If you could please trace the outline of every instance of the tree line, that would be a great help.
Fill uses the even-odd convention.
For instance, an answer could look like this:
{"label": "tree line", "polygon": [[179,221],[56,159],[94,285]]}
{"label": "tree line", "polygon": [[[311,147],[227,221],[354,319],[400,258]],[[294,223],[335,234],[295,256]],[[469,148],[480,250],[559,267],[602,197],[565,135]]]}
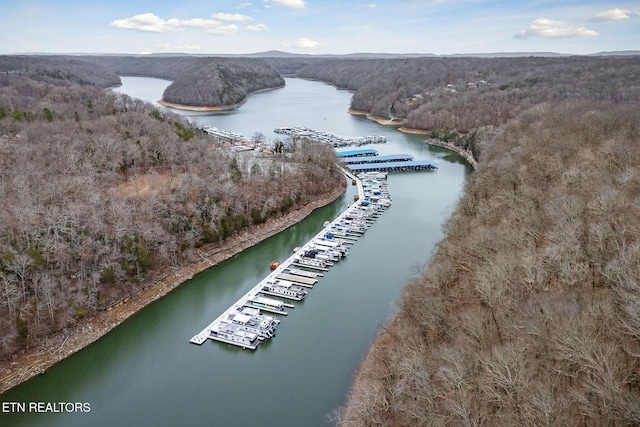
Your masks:
{"label": "tree line", "polygon": [[75,84],[92,86],[103,88],[121,85],[121,80],[116,73],[98,64],[87,62],[75,57],[49,56],[18,56],[0,55],[0,77],[4,75],[3,85],[9,85],[9,74],[13,77],[20,76],[32,80],[51,83],[57,85],[67,85]]}
{"label": "tree line", "polygon": [[480,140],[477,136],[516,117],[521,112],[539,103],[578,99],[637,103],[640,99],[640,56],[606,57],[570,56],[558,57],[477,58],[467,57],[445,58],[349,59],[325,59],[315,58],[303,59],[276,58],[268,60],[278,70],[284,70],[297,76],[330,82],[340,88],[354,91],[350,108],[380,117],[404,119],[404,126],[429,132],[431,137],[446,140],[473,151],[476,156],[480,156]]}
{"label": "tree line", "polygon": [[286,84],[280,74],[265,62],[259,59],[202,58],[198,60],[188,73],[182,74],[167,87],[163,95],[165,101],[178,104],[193,106],[234,106],[245,101],[250,94],[263,90],[282,87]]}
{"label": "tree line", "polygon": [[154,77],[173,81],[163,92],[163,101],[187,106],[208,107],[233,106],[245,101],[250,94],[260,91],[284,86],[285,82],[278,72],[262,59],[252,58],[199,57],[185,56],[155,57],[89,56],[82,59],[100,65],[120,75]]}
{"label": "tree line", "polygon": [[221,245],[240,230],[270,220],[345,184],[342,175],[334,168],[335,154],[330,148],[302,141],[288,145],[275,156],[237,155],[223,148],[221,143],[178,116],[125,95],[74,84],[55,85],[16,74],[6,74],[0,85],[0,219],[3,225],[0,231],[0,358],[26,347],[44,342],[49,334],[82,321],[88,316],[136,292],[162,271],[190,263],[205,245]]}
{"label": "tree line", "polygon": [[399,300],[397,314],[382,330],[359,373],[346,409],[335,416],[341,426],[401,425],[405,426],[446,425],[604,425],[619,426],[640,424],[640,250],[640,128],[637,104],[580,100],[565,100],[555,103],[542,103],[521,112],[487,140],[477,171],[471,176],[463,195],[445,227],[445,235],[428,266],[409,283]]}
{"label": "tree line", "polygon": [[225,107],[237,105],[245,101],[250,94],[260,91],[284,86],[285,82],[279,73],[264,60],[255,58],[200,57],[184,56],[156,57],[124,56],[0,56],[0,72],[6,77],[10,75],[60,85],[80,84],[103,88],[121,85],[120,75],[158,78],[172,81],[163,94],[163,99],[170,103],[199,107]]}

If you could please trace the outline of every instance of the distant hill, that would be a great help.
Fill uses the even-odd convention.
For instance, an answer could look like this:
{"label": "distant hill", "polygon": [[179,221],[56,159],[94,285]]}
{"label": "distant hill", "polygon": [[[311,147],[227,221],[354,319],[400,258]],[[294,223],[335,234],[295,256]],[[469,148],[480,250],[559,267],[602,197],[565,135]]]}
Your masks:
{"label": "distant hill", "polygon": [[573,54],[566,54],[551,52],[495,52],[493,53],[461,53],[449,55],[439,55],[442,57],[468,57],[491,58],[506,58],[529,57],[560,57],[577,56]]}
{"label": "distant hill", "polygon": [[0,55],[0,72],[10,75],[14,78],[26,78],[58,85],[80,84],[104,88],[113,86],[117,86],[121,84],[120,78],[115,73],[101,65],[84,61],[74,57],[52,56],[32,56]]}
{"label": "distant hill", "polygon": [[605,51],[589,54],[580,54],[549,52],[497,52],[475,53],[438,54],[428,53],[395,53],[373,52],[360,52],[345,54],[318,54],[294,53],[277,50],[270,50],[262,52],[235,54],[209,53],[189,53],[175,52],[144,54],[128,54],[124,53],[110,54],[72,53],[45,53],[27,52],[16,53],[16,55],[47,56],[59,55],[68,56],[117,56],[140,57],[171,57],[180,56],[203,57],[242,57],[265,58],[348,58],[352,59],[363,58],[406,58],[429,57],[483,57],[487,58],[506,57],[556,57],[579,56],[633,56],[640,55],[640,50],[612,51]]}
{"label": "distant hill", "polygon": [[635,56],[640,55],[640,50],[629,50],[625,51],[605,51],[592,54],[590,55],[593,56]]}

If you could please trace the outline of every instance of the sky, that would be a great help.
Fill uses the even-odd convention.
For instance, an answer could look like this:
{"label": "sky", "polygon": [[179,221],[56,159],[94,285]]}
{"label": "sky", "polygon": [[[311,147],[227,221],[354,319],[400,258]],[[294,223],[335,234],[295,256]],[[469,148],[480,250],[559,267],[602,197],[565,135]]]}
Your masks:
{"label": "sky", "polygon": [[140,54],[158,53],[245,54],[273,50],[311,54],[385,53],[415,53],[445,55],[463,53],[521,52],[550,52],[574,54],[587,54],[605,51],[640,50],[640,1],[616,0],[377,0],[351,1],[323,0],[99,0],[2,0],[0,7],[0,54],[29,53],[107,53]]}

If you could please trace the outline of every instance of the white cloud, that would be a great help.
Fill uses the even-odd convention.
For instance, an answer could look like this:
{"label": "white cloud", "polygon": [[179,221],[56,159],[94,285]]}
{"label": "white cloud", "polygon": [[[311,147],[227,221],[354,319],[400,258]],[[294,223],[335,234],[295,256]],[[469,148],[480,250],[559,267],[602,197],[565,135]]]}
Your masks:
{"label": "white cloud", "polygon": [[221,24],[217,21],[208,19],[202,19],[198,18],[189,20],[183,20],[173,19],[165,20],[152,13],[147,13],[134,16],[130,18],[120,19],[112,21],[109,25],[118,28],[131,29],[139,31],[160,33],[183,30],[186,27],[193,27],[206,28],[215,26]]}
{"label": "white cloud", "polygon": [[[187,28],[198,28],[207,29],[205,33],[215,35],[232,35],[236,33],[240,30],[239,26],[235,24],[224,25],[223,22],[246,22],[253,19],[249,16],[239,14],[221,13],[217,13],[212,16],[216,19],[209,19],[197,18],[186,20],[182,20],[173,18],[165,20],[152,13],[146,13],[124,19],[114,20],[110,25],[117,28],[129,29],[146,32],[162,33],[174,31],[183,31]],[[257,24],[244,27],[245,30],[255,32],[268,30],[266,24]],[[180,48],[192,50],[196,47],[186,45]],[[172,50],[180,47],[171,47]]]}
{"label": "white cloud", "polygon": [[597,13],[595,17],[590,19],[589,21],[594,22],[603,22],[619,20],[626,19],[630,18],[633,14],[633,12],[626,10],[619,9],[615,8],[617,9],[613,9]]}
{"label": "white cloud", "polygon": [[356,7],[361,7],[372,8],[370,9],[376,8],[377,5],[375,3],[371,3],[369,4],[360,4]]}
{"label": "white cloud", "polygon": [[245,22],[250,20],[253,19],[249,16],[238,14],[221,13],[217,13],[213,15],[214,18],[219,20],[222,21]]}
{"label": "white cloud", "polygon": [[210,29],[206,31],[207,34],[218,35],[231,35],[235,34],[238,30],[239,28],[238,26],[234,24],[229,24],[231,25],[225,25]]}
{"label": "white cloud", "polygon": [[173,22],[180,27],[191,27],[206,28],[219,25],[221,23],[215,20],[198,18],[194,18],[196,19],[184,20],[171,19],[166,22]]}
{"label": "white cloud", "polygon": [[130,18],[114,20],[109,25],[119,28],[132,29],[140,31],[155,32],[162,32],[171,31],[175,28],[159,17],[152,13],[138,14]]}
{"label": "white cloud", "polygon": [[247,26],[244,27],[245,30],[253,32],[268,31],[268,28],[266,24],[264,24],[260,23],[260,24],[251,25]]}
{"label": "white cloud", "polygon": [[304,0],[272,0],[273,3],[280,6],[296,9],[302,9],[306,7],[306,4]]}
{"label": "white cloud", "polygon": [[297,48],[315,49],[319,47],[323,46],[326,44],[316,41],[312,40],[308,38],[299,38],[294,44]]}
{"label": "white cloud", "polygon": [[236,6],[235,9],[243,9],[252,6],[252,3],[248,2],[247,2]]}
{"label": "white cloud", "polygon": [[598,36],[597,32],[586,28],[573,26],[565,22],[552,20],[545,18],[538,18],[526,28],[513,36],[519,39],[539,37],[540,38],[560,38],[583,37]]}

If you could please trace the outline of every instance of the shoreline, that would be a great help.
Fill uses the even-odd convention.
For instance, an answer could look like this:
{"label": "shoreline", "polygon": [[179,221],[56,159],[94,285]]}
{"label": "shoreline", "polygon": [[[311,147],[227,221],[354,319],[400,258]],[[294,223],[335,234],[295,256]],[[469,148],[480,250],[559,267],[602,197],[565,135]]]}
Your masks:
{"label": "shoreline", "polygon": [[45,374],[47,369],[96,341],[118,326],[128,318],[151,303],[161,298],[199,273],[223,261],[268,238],[273,236],[303,220],[315,210],[336,201],[345,194],[347,187],[345,179],[343,185],[315,201],[308,203],[289,213],[243,231],[229,239],[222,246],[208,245],[197,252],[187,265],[180,267],[172,273],[166,273],[173,267],[169,267],[154,278],[150,278],[150,284],[109,309],[97,312],[92,318],[73,327],[62,331],[50,337],[41,345],[33,347],[0,362],[0,395],[39,374]]}
{"label": "shoreline", "polygon": [[233,110],[238,108],[248,101],[249,97],[252,95],[269,91],[279,89],[284,87],[284,85],[276,87],[263,89],[253,92],[249,93],[245,98],[237,103],[232,105],[214,106],[192,106],[168,102],[163,99],[156,101],[159,104],[165,107],[171,108],[184,111],[203,112],[216,112]]}
{"label": "shoreline", "polygon": [[430,138],[425,140],[425,143],[452,151],[456,153],[465,159],[470,166],[475,170],[477,167],[478,162],[470,151],[454,145],[444,142],[438,140],[430,139]]}
{"label": "shoreline", "polygon": [[[353,115],[362,116],[379,124],[387,126],[400,126],[396,129],[405,134],[427,135],[431,132],[425,130],[405,127],[406,120],[402,119],[387,119],[369,114],[365,111],[356,110],[349,108],[348,113]],[[427,144],[439,147],[454,152],[464,158],[471,167],[475,170],[477,167],[477,161],[471,152],[455,145],[428,138],[424,142]]]}

